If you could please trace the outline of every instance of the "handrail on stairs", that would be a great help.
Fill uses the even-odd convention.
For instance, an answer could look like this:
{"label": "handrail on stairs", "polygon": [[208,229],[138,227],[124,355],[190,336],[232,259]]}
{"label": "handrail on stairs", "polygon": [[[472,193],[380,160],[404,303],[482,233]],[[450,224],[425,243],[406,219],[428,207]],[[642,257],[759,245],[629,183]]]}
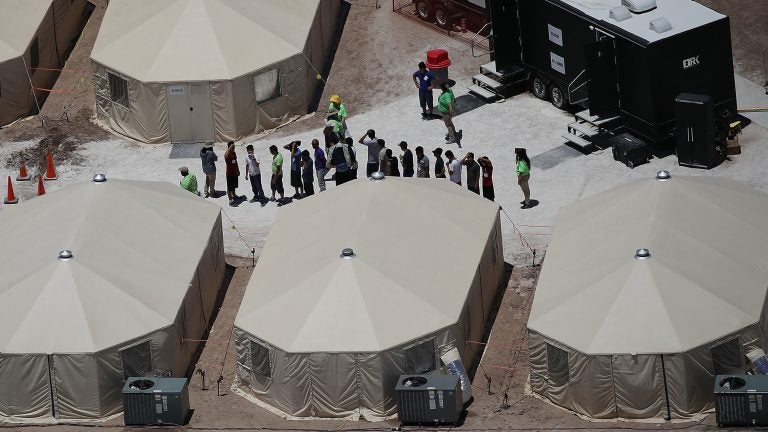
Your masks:
{"label": "handrail on stairs", "polygon": [[[472,38],[470,43],[472,56],[475,58],[479,57],[483,55],[489,54],[493,51],[491,49],[489,53],[482,53],[478,55],[475,54],[475,49],[474,49],[477,44],[478,40],[478,36],[492,23],[489,20],[482,28],[476,32]],[[490,40],[490,34],[487,36],[483,36],[480,40]]]}

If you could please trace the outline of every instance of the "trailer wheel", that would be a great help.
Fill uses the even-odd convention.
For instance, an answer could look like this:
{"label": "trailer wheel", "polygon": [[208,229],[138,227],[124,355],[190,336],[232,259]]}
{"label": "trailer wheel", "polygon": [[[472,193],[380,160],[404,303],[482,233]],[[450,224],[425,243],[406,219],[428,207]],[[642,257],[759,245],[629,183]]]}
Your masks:
{"label": "trailer wheel", "polygon": [[418,17],[422,20],[431,22],[433,18],[433,13],[431,5],[428,1],[424,0],[420,0],[416,2],[416,12]]}
{"label": "trailer wheel", "polygon": [[548,96],[547,85],[541,77],[537,75],[531,75],[529,82],[530,90],[533,95],[542,100],[547,100]]}
{"label": "trailer wheel", "polygon": [[552,84],[550,88],[550,98],[552,105],[559,109],[563,110],[567,108],[568,103],[562,91],[558,85]]}
{"label": "trailer wheel", "polygon": [[437,6],[434,11],[435,20],[438,26],[444,29],[448,30],[452,30],[452,20],[450,15],[447,10],[443,7]]}

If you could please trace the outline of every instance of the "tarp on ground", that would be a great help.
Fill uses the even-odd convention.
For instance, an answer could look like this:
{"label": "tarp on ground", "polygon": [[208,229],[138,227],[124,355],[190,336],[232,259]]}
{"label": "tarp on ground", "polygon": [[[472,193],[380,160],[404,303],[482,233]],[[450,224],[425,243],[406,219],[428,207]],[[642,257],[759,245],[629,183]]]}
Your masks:
{"label": "tarp on ground", "polygon": [[322,82],[316,76],[324,68],[335,38],[341,0],[154,0],[111,0],[91,55],[98,116],[117,132],[144,142],[228,141],[278,126],[294,116],[307,113],[314,94]]}
{"label": "tarp on ground", "polygon": [[[122,411],[121,388],[126,377],[162,373],[185,376],[198,343],[211,324],[210,317],[225,273],[220,208],[168,182],[145,182],[110,179],[103,183],[86,182],[70,186],[0,211],[0,237],[4,256],[0,261],[0,369],[0,419],[7,421],[43,421],[100,419]],[[72,259],[59,259],[60,250],[71,250]]]}
{"label": "tarp on ground", "polygon": [[[651,179],[633,182],[565,207],[559,213],[539,279],[528,323],[532,390],[555,403],[589,417],[639,419],[690,418],[712,407],[714,375],[745,371],[747,353],[755,348],[765,349],[766,307],[768,272],[768,196],[727,178],[674,176],[666,181]],[[649,258],[635,257],[637,249],[648,249]]]}
{"label": "tarp on ground", "polygon": [[[481,349],[480,341],[504,272],[504,266],[498,205],[446,180],[390,177],[379,181],[357,180],[281,208],[250,280],[234,325],[237,354],[237,389],[283,415],[299,417],[363,417],[372,421],[395,414],[394,388],[399,374],[432,372],[441,369],[439,355],[457,347],[466,368],[470,368]],[[340,256],[344,248],[352,248],[355,256],[346,260]]]}
{"label": "tarp on ground", "polygon": [[[35,98],[31,90],[30,81],[35,88],[52,89],[58,73],[50,69],[57,69],[62,67],[86,21],[87,1],[83,0],[0,0],[0,127],[37,112]],[[47,91],[37,90],[38,103],[42,104],[48,95]]]}

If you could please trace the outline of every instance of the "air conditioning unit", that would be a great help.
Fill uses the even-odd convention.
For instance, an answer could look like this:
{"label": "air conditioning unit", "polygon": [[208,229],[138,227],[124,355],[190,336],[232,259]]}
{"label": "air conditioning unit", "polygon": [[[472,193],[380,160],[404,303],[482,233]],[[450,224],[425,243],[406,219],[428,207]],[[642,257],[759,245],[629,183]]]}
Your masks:
{"label": "air conditioning unit", "polygon": [[460,417],[463,410],[463,403],[459,377],[454,375],[400,375],[395,390],[398,418],[401,423],[458,423]]}
{"label": "air conditioning unit", "polygon": [[123,396],[124,420],[125,425],[148,425],[167,424],[180,425],[185,424],[189,411],[189,401],[187,378],[141,377],[130,377],[122,389]]}
{"label": "air conditioning unit", "polygon": [[715,380],[714,392],[715,398],[716,421],[719,426],[768,426],[768,376],[762,375],[718,375]]}

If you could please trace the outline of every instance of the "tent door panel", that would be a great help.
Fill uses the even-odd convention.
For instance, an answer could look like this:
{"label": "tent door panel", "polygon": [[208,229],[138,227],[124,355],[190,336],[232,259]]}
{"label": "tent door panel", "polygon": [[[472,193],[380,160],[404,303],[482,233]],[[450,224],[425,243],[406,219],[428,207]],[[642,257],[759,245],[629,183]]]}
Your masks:
{"label": "tent door panel", "polygon": [[189,83],[189,97],[191,124],[191,131],[192,139],[197,142],[208,141],[214,141],[213,115],[211,101],[211,96],[209,83]]}
{"label": "tent door panel", "polygon": [[628,419],[654,417],[661,417],[666,415],[663,380],[659,358],[655,355],[613,355],[612,360],[612,368],[614,379],[614,385],[616,393],[616,409],[618,417]]}
{"label": "tent door panel", "polygon": [[171,142],[191,142],[193,138],[192,134],[189,93],[189,86],[185,83],[168,84],[166,88],[167,98],[168,114],[169,118]]}

